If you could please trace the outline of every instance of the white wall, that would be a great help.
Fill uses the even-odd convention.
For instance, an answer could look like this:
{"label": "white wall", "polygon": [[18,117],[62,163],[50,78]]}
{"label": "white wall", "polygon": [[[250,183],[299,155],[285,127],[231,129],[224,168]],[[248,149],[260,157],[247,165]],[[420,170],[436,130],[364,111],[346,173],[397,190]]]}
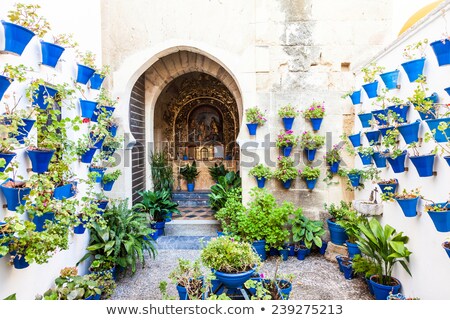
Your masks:
{"label": "white wall", "polygon": [[[413,253],[411,257],[410,266],[412,277],[406,274],[403,269],[397,268],[393,274],[402,281],[404,295],[411,297],[418,297],[422,299],[450,299],[450,260],[441,245],[444,240],[450,236],[450,232],[444,233],[437,232],[430,217],[423,209],[424,201],[420,201],[419,210],[421,214],[413,218],[406,218],[396,202],[384,203],[384,210],[381,222],[392,226],[398,231],[402,231],[411,238],[407,246]],[[441,39],[442,35],[445,31],[445,21],[440,10],[435,15],[428,18],[425,22],[406,33],[372,60],[379,65],[387,67],[385,71],[400,70],[400,80],[401,88],[389,91],[388,97],[397,96],[404,100],[411,96],[416,85],[410,82],[400,64],[406,61],[402,58],[402,49],[409,44],[427,38],[430,42]],[[439,202],[444,202],[448,199],[450,190],[449,180],[450,174],[450,168],[441,156],[436,156],[434,168],[438,176],[428,177],[419,177],[413,164],[407,158],[406,165],[410,170],[404,173],[396,174],[390,168],[382,169],[381,178],[397,178],[399,182],[398,191],[419,187],[424,198]],[[439,96],[439,103],[450,103],[450,97],[443,89],[450,86],[450,65],[439,67],[432,48],[428,47],[426,51],[426,62],[424,72],[428,80],[429,94],[437,92]],[[376,186],[367,181],[364,190],[356,193],[356,199],[368,199],[370,191]],[[363,102],[361,106],[365,112],[376,109],[371,106],[373,99],[368,99],[366,95],[362,93]],[[434,148],[434,143],[424,143],[420,149],[421,154],[426,154]],[[420,118],[418,113],[410,107],[407,121],[412,122]],[[356,111],[354,133],[362,129],[357,115],[360,107]],[[440,8],[446,10],[445,16],[448,22],[450,17],[450,2]],[[422,137],[429,130],[426,124],[422,122],[419,137]],[[359,87],[363,82],[359,73],[355,84]],[[400,148],[405,148],[404,140],[400,137]],[[358,155],[355,163],[358,167],[362,167]],[[365,136],[363,140],[364,145],[369,146]],[[385,87],[380,78],[380,87]]]}
{"label": "white wall", "polygon": [[[74,266],[84,254],[89,239],[87,230],[84,235],[70,235],[70,250],[59,252],[46,264],[40,265],[32,264],[26,269],[17,270],[8,264],[9,255],[0,259],[0,300],[15,292],[18,299],[34,299],[36,294],[42,294],[53,285],[54,279],[58,276],[61,269],[68,266]],[[101,58],[100,25],[99,1],[85,0],[74,2],[50,0],[52,1],[40,1],[42,8],[41,12],[52,25],[52,31],[56,33],[74,33],[74,37],[80,44],[82,50],[91,50]],[[73,50],[66,50],[61,58],[65,61],[60,61],[55,69],[39,65],[41,57],[39,41],[35,36],[20,57],[9,54],[0,54],[0,70],[7,63],[14,65],[23,64],[33,68],[35,72],[28,75],[28,80],[23,83],[13,82],[0,103],[0,114],[4,111],[3,102],[7,101],[11,102],[13,91],[17,97],[22,96],[27,85],[33,78],[41,77],[54,84],[67,82],[72,84],[76,74],[76,63]],[[24,147],[16,151],[16,158],[20,164],[20,174],[27,178],[26,168],[31,167]],[[7,20],[6,13],[16,1],[8,0],[2,0],[0,4],[0,19]],[[74,172],[81,178],[87,178],[87,165],[79,163],[74,163]],[[0,197],[0,222],[6,216],[14,214],[14,212],[8,212],[6,208],[1,208],[6,203],[2,193]],[[4,49],[4,36],[3,27],[0,25],[0,48]],[[20,108],[25,108],[29,105],[24,96],[20,103]],[[97,92],[86,92],[88,98],[95,98]],[[80,113],[78,105],[75,111],[66,112],[65,115]],[[83,264],[80,268],[80,273],[85,273],[87,265]],[[83,124],[82,133],[87,132],[87,126]],[[83,193],[83,186],[81,184],[79,198]],[[70,136],[75,140],[80,133]],[[25,3],[37,3],[32,1],[21,1]],[[37,134],[34,129],[29,135]]]}

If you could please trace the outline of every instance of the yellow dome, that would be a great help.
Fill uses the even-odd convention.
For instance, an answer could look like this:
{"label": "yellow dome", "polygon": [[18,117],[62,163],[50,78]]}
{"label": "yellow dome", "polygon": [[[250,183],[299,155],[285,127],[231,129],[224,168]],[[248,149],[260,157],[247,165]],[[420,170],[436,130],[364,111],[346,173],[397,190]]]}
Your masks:
{"label": "yellow dome", "polygon": [[427,5],[418,11],[409,18],[403,26],[398,34],[399,36],[407,30],[417,22],[428,14],[434,9],[441,3],[445,0],[439,0]]}

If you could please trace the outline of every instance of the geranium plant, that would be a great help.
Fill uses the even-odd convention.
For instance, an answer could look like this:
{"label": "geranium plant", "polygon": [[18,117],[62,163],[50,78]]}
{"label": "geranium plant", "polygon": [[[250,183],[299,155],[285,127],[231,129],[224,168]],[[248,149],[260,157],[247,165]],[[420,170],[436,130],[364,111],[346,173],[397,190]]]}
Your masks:
{"label": "geranium plant", "polygon": [[269,179],[271,178],[273,174],[270,168],[266,166],[263,164],[258,164],[249,171],[249,175],[253,176],[260,179],[262,178]]}
{"label": "geranium plant", "polygon": [[374,82],[377,75],[385,70],[385,68],[381,66],[379,66],[374,62],[373,62],[368,65],[362,68],[361,71],[364,75],[363,76],[363,80],[365,83],[369,83]]}
{"label": "geranium plant", "polygon": [[279,109],[278,114],[281,118],[294,118],[298,116],[299,115],[299,111],[293,106],[291,104],[287,104]]}
{"label": "geranium plant", "polygon": [[299,170],[299,174],[302,179],[309,180],[314,180],[319,178],[320,174],[320,169],[318,168],[313,168],[309,166],[306,166],[303,170]]}
{"label": "geranium plant", "polygon": [[342,159],[340,152],[342,147],[338,145],[333,145],[332,149],[327,152],[325,156],[325,160],[328,164],[332,164],[338,162],[340,162]]}
{"label": "geranium plant", "polygon": [[294,147],[297,145],[299,139],[298,135],[295,135],[292,130],[287,130],[287,131],[279,133],[277,137],[276,144],[277,147],[285,147],[289,146]]}
{"label": "geranium plant", "polygon": [[314,119],[323,118],[325,114],[325,109],[324,102],[313,102],[309,107],[302,112],[305,119]]}
{"label": "geranium plant", "polygon": [[259,125],[264,125],[264,124],[267,120],[264,113],[257,107],[255,106],[256,107],[248,108],[246,111],[246,119],[248,123],[255,123]]}
{"label": "geranium plant", "polygon": [[310,150],[318,149],[324,145],[325,143],[325,137],[318,135],[313,134],[313,133],[305,131],[301,136],[300,138],[300,142],[299,144],[300,148]]}
{"label": "geranium plant", "polygon": [[296,168],[294,166],[294,161],[292,158],[288,157],[280,157],[282,156],[278,157],[278,161],[277,168],[274,173],[274,177],[279,180],[283,182],[294,179],[298,176],[298,172]]}

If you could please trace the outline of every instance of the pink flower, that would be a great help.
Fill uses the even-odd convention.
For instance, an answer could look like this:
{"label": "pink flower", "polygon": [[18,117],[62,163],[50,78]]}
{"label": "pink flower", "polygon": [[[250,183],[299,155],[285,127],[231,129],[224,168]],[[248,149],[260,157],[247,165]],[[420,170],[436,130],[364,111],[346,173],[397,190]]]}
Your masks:
{"label": "pink flower", "polygon": [[261,273],[260,276],[260,278],[264,279],[265,277],[263,273]]}

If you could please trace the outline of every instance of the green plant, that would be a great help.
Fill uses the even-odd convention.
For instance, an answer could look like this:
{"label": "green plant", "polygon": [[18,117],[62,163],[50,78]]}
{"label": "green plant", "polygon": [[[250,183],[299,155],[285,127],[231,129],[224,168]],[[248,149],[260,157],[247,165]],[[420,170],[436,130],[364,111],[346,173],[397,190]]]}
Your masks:
{"label": "green plant", "polygon": [[294,166],[294,161],[292,158],[288,157],[283,157],[279,156],[278,159],[277,169],[274,172],[273,176],[277,179],[283,182],[294,179],[298,176],[298,172],[296,168]]}
{"label": "green plant", "polygon": [[377,273],[377,267],[375,263],[370,259],[364,256],[358,255],[360,254],[355,254],[352,260],[352,267],[355,273],[357,273],[361,274],[366,278],[368,278],[373,275]]}
{"label": "green plant", "polygon": [[374,152],[373,147],[365,147],[361,146],[357,148],[357,151],[360,155],[365,156],[370,156],[374,154]]}
{"label": "green plant", "polygon": [[369,83],[374,82],[377,75],[385,70],[385,68],[381,66],[378,66],[375,62],[371,62],[370,64],[362,68],[361,71],[364,75],[363,76],[363,80],[365,83]]}
{"label": "green plant", "polygon": [[270,168],[261,163],[254,167],[249,171],[249,175],[253,176],[259,179],[263,178],[268,179],[270,179],[271,178],[273,174]]}
{"label": "green plant", "polygon": [[393,268],[396,263],[400,263],[407,273],[411,275],[411,273],[408,267],[409,257],[411,253],[406,246],[409,239],[408,237],[403,235],[403,231],[398,233],[394,228],[389,225],[382,226],[376,219],[372,218],[367,225],[364,223],[360,224],[361,235],[359,235],[357,243],[362,253],[374,261],[377,267],[377,282],[384,285],[392,285],[393,282],[392,275]]}
{"label": "green plant", "polygon": [[278,115],[282,118],[294,118],[298,116],[299,115],[299,111],[290,104],[287,104],[279,109],[278,111]]}
{"label": "green plant", "polygon": [[226,201],[224,205],[221,209],[216,212],[215,217],[218,221],[220,221],[223,232],[234,235],[238,235],[239,229],[239,218],[241,214],[245,214],[246,209],[242,203],[242,188],[233,188],[228,192],[226,197]]}
{"label": "green plant", "polygon": [[342,146],[338,145],[333,145],[333,148],[327,152],[325,156],[325,161],[328,162],[326,163],[331,165],[334,163],[339,162],[343,159],[342,158],[340,153]]}
{"label": "green plant", "polygon": [[96,74],[97,73],[103,78],[110,74],[111,70],[111,67],[108,65],[102,65],[102,67],[101,68],[96,70]]}
{"label": "green plant", "polygon": [[301,149],[311,150],[318,149],[324,145],[325,143],[325,137],[313,134],[313,133],[305,131],[301,136],[299,145]]}
{"label": "green plant", "polygon": [[292,130],[288,130],[284,132],[280,132],[277,137],[276,144],[277,147],[285,147],[290,146],[294,147],[297,145],[299,138],[297,135],[294,135]]}
{"label": "green plant", "polygon": [[408,45],[405,47],[402,54],[405,59],[409,60],[418,59],[424,57],[425,57],[425,52],[428,47],[428,39],[424,39]]}
{"label": "green plant", "polygon": [[14,10],[9,10],[7,16],[10,22],[20,25],[30,30],[35,33],[38,37],[43,38],[50,29],[50,25],[45,17],[38,15],[38,9],[41,9],[40,5],[34,4],[28,4],[16,3]]}
{"label": "green plant", "polygon": [[394,196],[395,199],[413,199],[418,197],[422,198],[421,193],[419,188],[414,188],[416,189],[410,189],[412,190],[408,191],[405,189],[403,189],[401,193],[395,193]]}
{"label": "green plant", "polygon": [[317,102],[313,102],[310,106],[303,111],[302,112],[304,118],[307,119],[323,118],[325,115],[325,111],[324,102],[321,103]]}
{"label": "green plant", "polygon": [[259,125],[264,125],[264,123],[268,120],[265,118],[265,114],[257,107],[251,107],[253,108],[248,108],[245,113],[246,113],[246,119],[248,123],[255,123]]}
{"label": "green plant", "polygon": [[171,200],[171,194],[168,190],[154,191],[154,192],[148,190],[139,192],[139,194],[142,198],[141,202],[137,203],[133,206],[133,210],[140,212],[145,213],[151,221],[158,222],[163,222],[170,213],[174,213],[179,214],[178,203]]}
{"label": "green plant", "polygon": [[208,168],[209,173],[214,182],[219,180],[219,177],[224,176],[230,171],[228,170],[227,170],[223,164],[224,163],[217,164],[219,163],[215,163],[213,167]]}
{"label": "green plant", "polygon": [[189,260],[179,258],[177,267],[171,271],[168,277],[173,283],[186,288],[189,300],[198,300],[202,299],[203,291],[203,280],[201,268],[201,263],[198,259],[192,262]]}
{"label": "green plant", "polygon": [[387,131],[386,135],[383,137],[382,142],[383,147],[384,147],[390,150],[386,153],[388,157],[394,159],[403,154],[403,150],[400,149],[398,143],[398,138],[400,134],[399,130],[395,127],[394,129]]}
{"label": "green plant", "polygon": [[413,95],[410,97],[408,97],[409,102],[413,104],[415,110],[426,114],[432,116],[436,117],[437,115],[436,108],[433,102],[427,95],[428,88],[426,78],[424,75],[420,75],[416,81],[417,85],[413,92]]}
{"label": "green plant", "polygon": [[302,169],[304,170],[299,170],[299,174],[301,178],[307,180],[311,180],[318,179],[320,175],[320,169],[318,168],[312,168],[311,166],[307,166]]}
{"label": "green plant", "polygon": [[10,82],[14,81],[12,80],[16,80],[19,82],[23,82],[27,80],[27,72],[33,71],[33,69],[21,64],[14,66],[7,63],[3,66],[2,75],[8,78],[9,78]]}
{"label": "green plant", "polygon": [[[361,169],[353,168],[349,170],[338,170],[348,176],[349,175],[359,175],[361,180],[361,181],[370,180],[379,180],[379,174],[381,171],[376,168],[372,167],[367,167],[369,168]],[[352,187],[350,183],[350,179],[348,179],[347,182],[348,188],[349,190],[356,189],[364,189],[364,184],[362,183],[357,187]]]}
{"label": "green plant", "polygon": [[244,284],[245,288],[249,289],[253,289],[255,293],[251,296],[251,300],[272,300],[272,298],[271,291],[267,288],[265,284],[264,279],[261,279],[261,281],[249,279]]}
{"label": "green plant", "polygon": [[108,106],[112,107],[116,105],[118,102],[118,100],[116,99],[111,98],[111,93],[105,88],[101,88],[98,96],[96,100],[98,103],[99,107]]}
{"label": "green plant", "polygon": [[196,179],[199,174],[199,173],[196,166],[196,162],[194,161],[193,161],[192,165],[187,164],[186,166],[180,168],[180,173],[186,181],[188,183],[193,183]]}
{"label": "green plant", "polygon": [[218,237],[220,238],[213,239],[201,250],[201,259],[204,265],[217,271],[228,273],[241,273],[255,268],[260,261],[259,256],[253,251],[252,246],[248,243],[240,242],[228,237]]}
{"label": "green plant", "polygon": [[78,47],[78,43],[74,40],[73,39],[73,34],[70,34],[65,33],[61,34],[55,35],[54,34],[53,39],[54,44],[61,46],[65,48],[74,48]]}
{"label": "green plant", "polygon": [[210,206],[212,210],[217,211],[224,207],[230,192],[235,189],[241,187],[241,179],[239,175],[239,172],[235,172],[231,171],[224,176],[220,176],[218,179],[218,183],[211,187],[211,192],[209,196]]}
{"label": "green plant", "polygon": [[155,151],[157,152],[152,153],[150,157],[150,162],[152,178],[153,186],[155,191],[167,190],[171,191],[173,187],[174,178],[173,177],[173,169],[168,160],[166,153],[159,151]]}
{"label": "green plant", "polygon": [[346,202],[342,200],[341,200],[339,204],[339,205],[333,203],[328,205],[324,203],[324,207],[328,212],[331,216],[331,221],[336,222],[343,220],[353,209],[351,203],[352,202]]}
{"label": "green plant", "polygon": [[86,52],[77,51],[77,58],[80,62],[81,64],[91,68],[94,69],[96,69],[96,65],[95,61],[96,59],[96,55],[91,51],[84,51]]}
{"label": "green plant", "polygon": [[345,229],[346,233],[348,236],[348,241],[355,244],[360,234],[360,224],[367,224],[367,218],[359,214],[352,208],[350,207],[346,210],[344,218],[336,222],[340,226]]}
{"label": "green plant", "polygon": [[118,169],[114,171],[109,173],[105,173],[103,176],[102,181],[103,183],[107,183],[112,181],[116,181],[121,174],[122,173],[120,169]]}
{"label": "green plant", "polygon": [[110,299],[114,292],[117,285],[116,284],[115,280],[114,280],[112,272],[103,272],[99,273],[94,273],[89,275],[90,280],[95,281],[98,285],[102,292],[101,293],[101,298],[102,300],[106,300]]}
{"label": "green plant", "polygon": [[322,245],[322,241],[321,237],[325,234],[325,230],[323,227],[323,222],[318,220],[317,221],[308,219],[307,217],[303,215],[301,210],[297,210],[295,213],[295,217],[290,222],[292,226],[292,230],[293,240],[298,243],[304,242],[303,243],[309,250],[313,243],[320,248]]}

